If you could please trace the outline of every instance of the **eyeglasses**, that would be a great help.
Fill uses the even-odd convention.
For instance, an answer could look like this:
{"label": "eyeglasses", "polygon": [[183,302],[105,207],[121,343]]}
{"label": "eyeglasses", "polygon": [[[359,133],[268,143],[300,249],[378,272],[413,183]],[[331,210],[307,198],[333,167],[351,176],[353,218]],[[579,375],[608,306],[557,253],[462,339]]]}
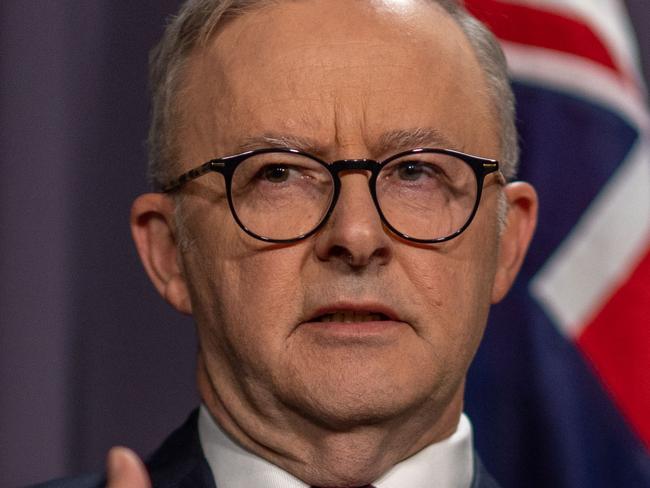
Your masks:
{"label": "eyeglasses", "polygon": [[469,226],[478,209],[485,176],[499,171],[498,161],[470,155],[453,150],[432,148],[419,148],[398,153],[380,162],[369,159],[338,160],[329,164],[314,156],[296,149],[282,148],[264,148],[211,160],[183,174],[162,187],[162,192],[173,192],[188,182],[210,172],[221,173],[225,179],[228,203],[235,221],[247,234],[262,241],[278,243],[290,243],[309,237],[323,226],[335,207],[341,188],[340,174],[349,171],[368,171],[370,175],[368,182],[370,192],[378,213],[384,225],[399,237],[418,243],[436,243],[446,241],[458,236]]}

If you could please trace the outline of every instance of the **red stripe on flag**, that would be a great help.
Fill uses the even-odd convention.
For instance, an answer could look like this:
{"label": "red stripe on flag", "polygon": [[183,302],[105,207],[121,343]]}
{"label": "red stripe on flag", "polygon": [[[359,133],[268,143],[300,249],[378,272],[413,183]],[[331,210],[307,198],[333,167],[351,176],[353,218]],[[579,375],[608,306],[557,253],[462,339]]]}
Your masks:
{"label": "red stripe on flag", "polygon": [[469,11],[488,25],[498,38],[515,43],[535,46],[575,55],[588,59],[608,68],[623,76],[606,46],[593,31],[590,27],[577,18],[572,18],[536,8],[508,3],[503,3],[497,0],[466,0],[466,5]]}
{"label": "red stripe on flag", "polygon": [[629,279],[621,286],[584,330],[576,343],[593,364],[595,369],[621,410],[635,429],[646,446],[650,449],[650,262],[650,248]]}

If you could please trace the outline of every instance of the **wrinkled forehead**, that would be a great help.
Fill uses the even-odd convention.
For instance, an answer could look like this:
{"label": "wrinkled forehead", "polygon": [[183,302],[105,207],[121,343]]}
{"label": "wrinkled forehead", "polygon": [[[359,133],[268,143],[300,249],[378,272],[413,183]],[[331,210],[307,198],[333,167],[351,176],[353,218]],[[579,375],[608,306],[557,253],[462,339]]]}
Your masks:
{"label": "wrinkled forehead", "polygon": [[484,128],[492,125],[483,76],[469,43],[456,23],[435,3],[411,0],[377,2],[340,0],[303,0],[273,3],[230,21],[204,48],[193,55],[188,72],[188,109],[195,124],[212,133],[216,150],[231,151],[236,139],[257,132],[288,133],[304,132],[327,141],[360,139],[367,140],[385,131],[430,127],[456,141],[456,149],[469,149],[470,142],[483,145],[496,138]]}

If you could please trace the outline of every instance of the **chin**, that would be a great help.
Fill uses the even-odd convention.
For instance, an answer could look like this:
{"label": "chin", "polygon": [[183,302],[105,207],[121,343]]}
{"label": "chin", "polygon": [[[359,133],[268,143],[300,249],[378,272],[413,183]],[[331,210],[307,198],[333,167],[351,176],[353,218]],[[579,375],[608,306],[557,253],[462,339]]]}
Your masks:
{"label": "chin", "polygon": [[414,346],[411,342],[396,341],[387,345],[355,347],[299,348],[293,350],[276,370],[285,373],[275,375],[275,390],[284,403],[317,424],[325,425],[338,429],[346,429],[361,425],[373,425],[408,416],[418,409],[426,410],[428,415],[434,415],[448,403],[458,385],[451,364],[439,364],[429,349],[418,343]]}
{"label": "chin", "polygon": [[425,388],[421,385],[414,385],[410,388],[401,383],[390,381],[384,376],[374,380],[356,381],[339,381],[328,385],[326,380],[319,382],[311,388],[302,389],[294,398],[298,410],[314,422],[335,430],[348,430],[357,427],[381,424],[408,415],[414,410],[433,400],[437,396],[431,394],[432,387]]}

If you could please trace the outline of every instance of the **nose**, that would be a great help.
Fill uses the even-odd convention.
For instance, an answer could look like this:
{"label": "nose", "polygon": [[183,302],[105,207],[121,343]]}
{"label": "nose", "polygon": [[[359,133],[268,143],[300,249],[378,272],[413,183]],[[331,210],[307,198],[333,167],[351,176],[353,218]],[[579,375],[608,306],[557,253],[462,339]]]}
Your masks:
{"label": "nose", "polygon": [[341,190],[335,207],[325,227],[316,235],[315,251],[318,259],[357,269],[372,266],[385,264],[390,261],[392,254],[392,240],[384,227],[369,190],[368,180],[369,176],[367,171],[353,170],[339,173],[341,184]]}

